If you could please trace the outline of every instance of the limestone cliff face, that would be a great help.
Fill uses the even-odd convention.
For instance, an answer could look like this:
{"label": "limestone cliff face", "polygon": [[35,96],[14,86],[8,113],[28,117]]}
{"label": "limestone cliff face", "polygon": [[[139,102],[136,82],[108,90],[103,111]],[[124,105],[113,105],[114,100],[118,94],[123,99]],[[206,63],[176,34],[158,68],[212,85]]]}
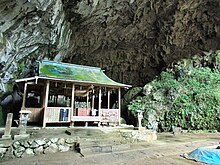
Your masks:
{"label": "limestone cliff face", "polygon": [[0,71],[1,80],[0,85],[1,93],[9,89],[8,84],[18,77],[24,76],[20,72],[27,70],[34,60],[39,60],[47,58],[51,60],[61,61],[101,67],[106,70],[107,75],[113,79],[122,82],[134,85],[143,85],[154,77],[165,67],[174,61],[184,57],[188,57],[197,53],[206,53],[212,50],[219,49],[220,37],[220,1],[218,0],[153,0],[105,0],[107,1],[96,0],[1,0],[0,7]]}

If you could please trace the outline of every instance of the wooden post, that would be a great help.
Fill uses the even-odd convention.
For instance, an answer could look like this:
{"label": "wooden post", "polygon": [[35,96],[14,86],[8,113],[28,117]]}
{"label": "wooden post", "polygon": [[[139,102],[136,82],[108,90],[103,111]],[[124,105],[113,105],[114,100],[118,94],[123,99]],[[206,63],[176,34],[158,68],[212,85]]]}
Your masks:
{"label": "wooden post", "polygon": [[26,108],[25,107],[25,104],[27,91],[27,83],[25,83],[24,88],[23,100],[22,105],[22,109]]}
{"label": "wooden post", "polygon": [[110,91],[108,89],[108,111],[110,108]]}
{"label": "wooden post", "polygon": [[47,80],[46,85],[45,99],[44,112],[43,124],[43,128],[46,127],[46,112],[48,104],[49,88],[50,84],[49,80]]}
{"label": "wooden post", "polygon": [[92,89],[92,109],[94,109],[94,96],[95,98],[94,93],[94,89]]}
{"label": "wooden post", "polygon": [[70,125],[73,126],[74,126],[74,121],[71,120],[72,118],[72,116],[77,115],[75,113],[75,109],[73,108],[75,108],[74,104],[75,100],[74,96],[75,98],[75,84],[72,84],[72,93],[71,106],[72,111],[70,112]]}
{"label": "wooden post", "polygon": [[88,108],[89,98],[89,92],[87,92],[87,97],[86,108]]}
{"label": "wooden post", "polygon": [[99,117],[101,117],[101,86],[99,89]]}
{"label": "wooden post", "polygon": [[121,115],[121,90],[119,87],[118,92],[118,105],[119,115],[118,113],[119,121],[119,125],[121,125],[121,119],[120,121]]}

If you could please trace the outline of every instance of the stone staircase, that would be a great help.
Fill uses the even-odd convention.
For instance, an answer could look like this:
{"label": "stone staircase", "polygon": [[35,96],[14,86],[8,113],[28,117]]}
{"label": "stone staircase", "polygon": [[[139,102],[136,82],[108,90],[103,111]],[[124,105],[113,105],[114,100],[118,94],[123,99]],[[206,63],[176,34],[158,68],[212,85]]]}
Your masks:
{"label": "stone staircase", "polygon": [[97,134],[97,135],[90,138],[86,137],[80,137],[80,139],[78,143],[76,144],[75,149],[84,156],[93,154],[108,153],[126,150],[129,149],[130,149],[130,141],[124,137],[123,137],[119,131],[115,132],[107,133],[100,134]]}

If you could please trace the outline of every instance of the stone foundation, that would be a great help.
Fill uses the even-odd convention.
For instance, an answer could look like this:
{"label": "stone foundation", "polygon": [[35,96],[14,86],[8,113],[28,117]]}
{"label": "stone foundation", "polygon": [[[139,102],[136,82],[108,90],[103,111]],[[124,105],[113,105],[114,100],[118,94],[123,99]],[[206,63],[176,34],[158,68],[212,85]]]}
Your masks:
{"label": "stone foundation", "polygon": [[70,138],[50,138],[25,140],[11,141],[6,141],[2,140],[0,143],[0,159],[2,160],[6,160],[16,158],[30,157],[31,156],[42,154],[54,153],[59,152],[65,152],[71,150],[75,150],[75,145],[76,143],[79,139],[79,137],[72,137]]}

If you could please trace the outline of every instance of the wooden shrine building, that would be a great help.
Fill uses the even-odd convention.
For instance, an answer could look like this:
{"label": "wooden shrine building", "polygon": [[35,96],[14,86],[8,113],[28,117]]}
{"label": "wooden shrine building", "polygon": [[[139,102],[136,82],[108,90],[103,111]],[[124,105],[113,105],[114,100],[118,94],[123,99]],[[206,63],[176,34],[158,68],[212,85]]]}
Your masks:
{"label": "wooden shrine building", "polygon": [[106,76],[101,68],[91,67],[79,65],[63,63],[51,61],[41,61],[39,64],[38,75],[36,76],[15,80],[19,87],[20,91],[24,91],[23,96],[23,101],[21,110],[30,110],[31,112],[29,122],[40,122],[45,128],[48,123],[66,123],[72,125],[76,122],[85,122],[86,126],[88,122],[105,123],[111,123],[120,124],[121,98],[121,88],[129,88],[130,86],[112,80]]}

